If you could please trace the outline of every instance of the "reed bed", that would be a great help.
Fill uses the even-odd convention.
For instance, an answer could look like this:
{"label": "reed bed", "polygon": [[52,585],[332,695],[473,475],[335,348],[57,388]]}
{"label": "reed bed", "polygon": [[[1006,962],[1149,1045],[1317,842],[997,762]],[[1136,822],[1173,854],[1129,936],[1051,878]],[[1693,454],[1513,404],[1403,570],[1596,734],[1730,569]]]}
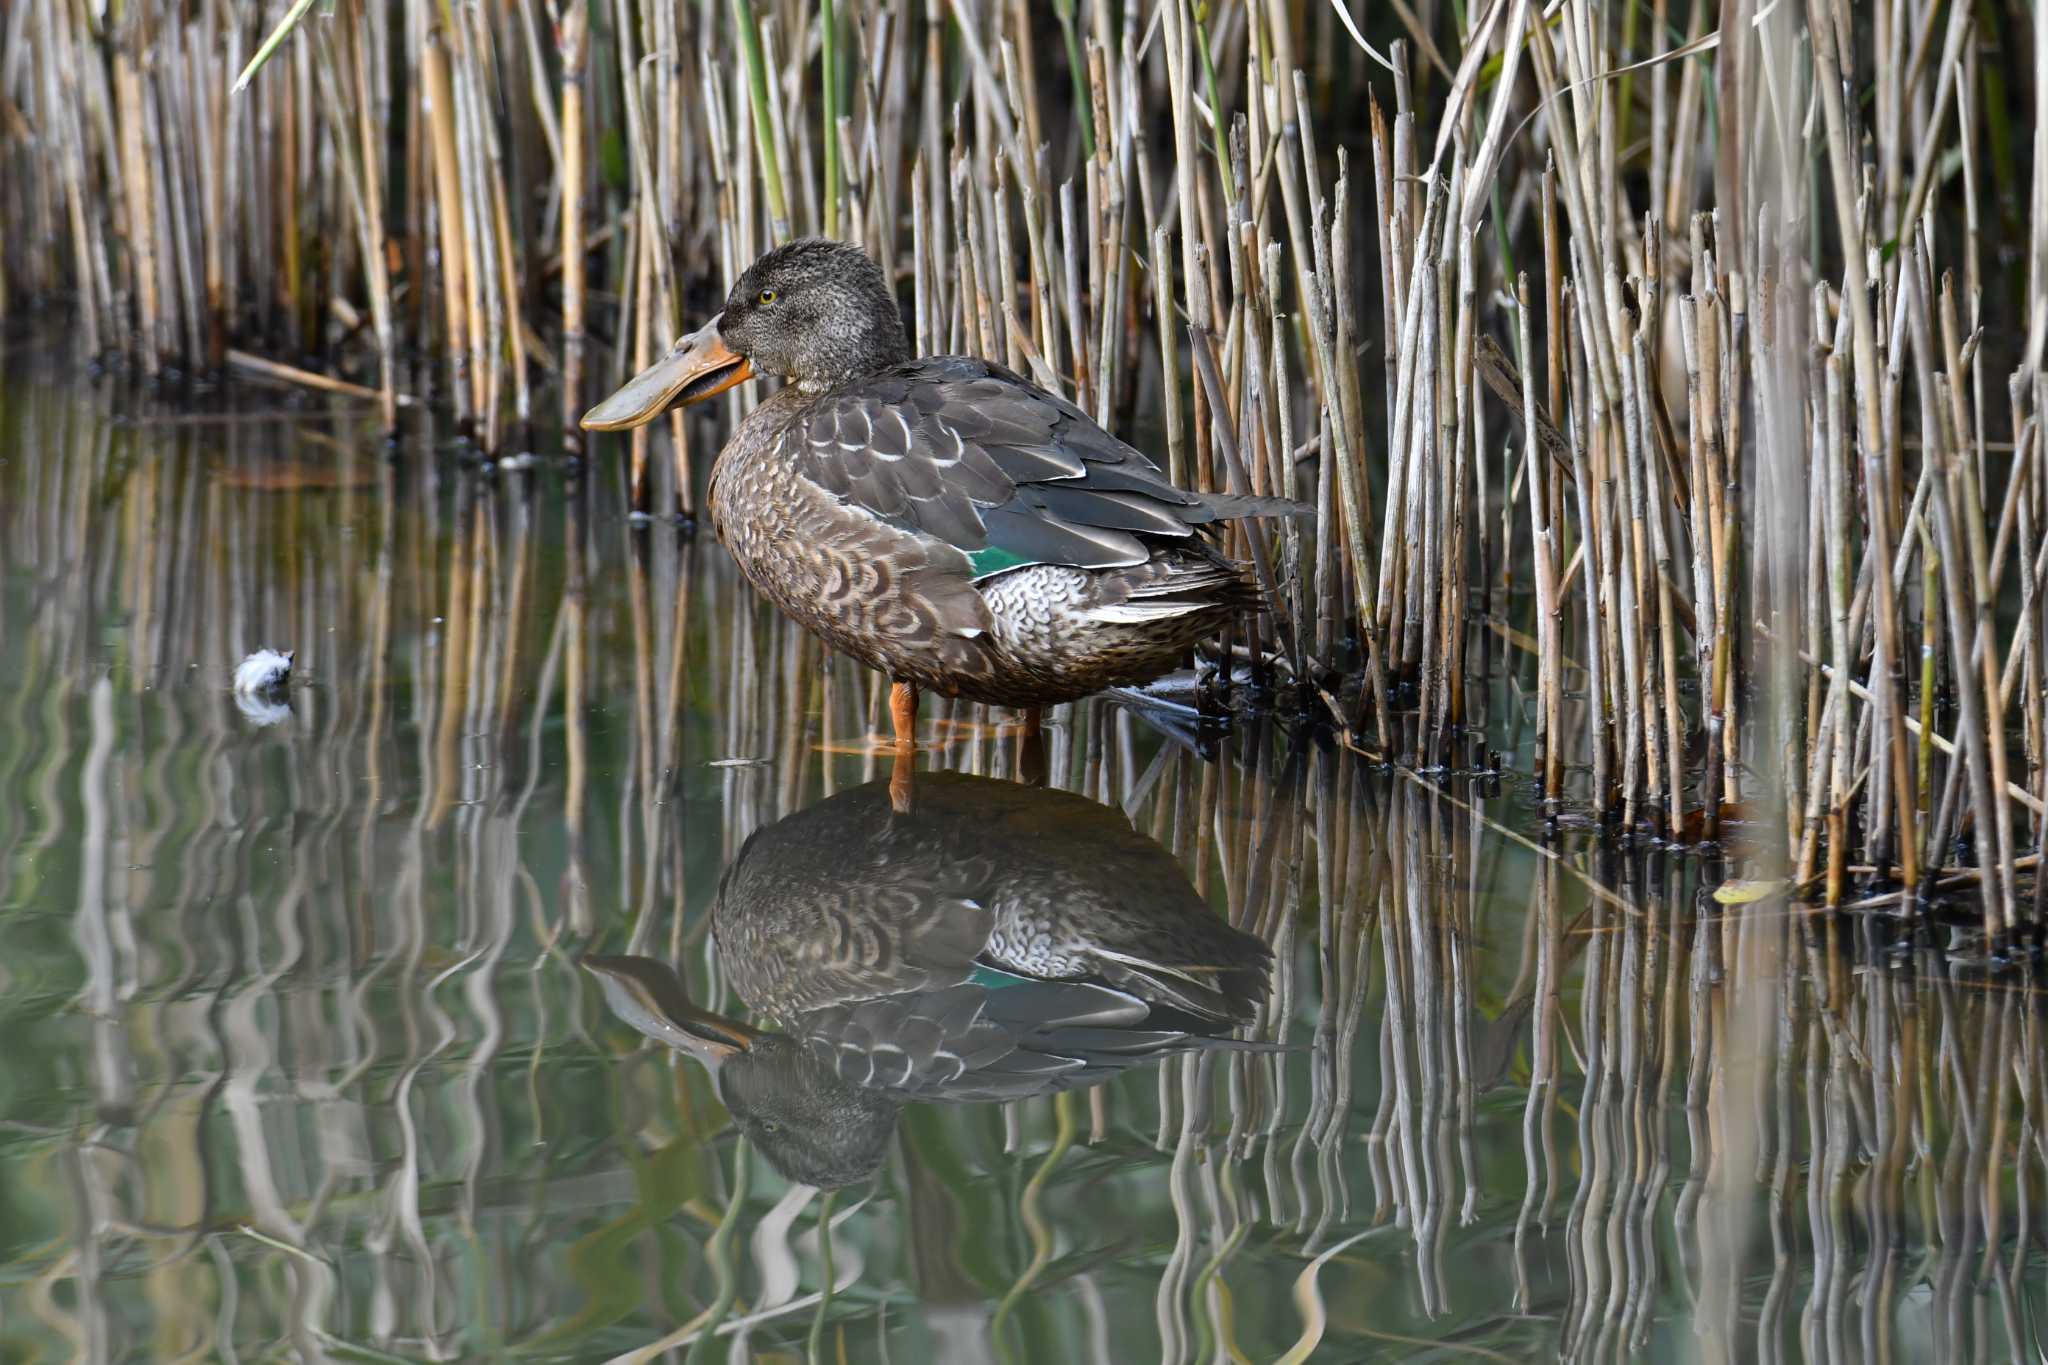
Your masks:
{"label": "reed bed", "polygon": [[[1184,1060],[1085,1094],[910,1115],[880,1179],[830,1200],[784,1182],[729,1129],[701,1068],[625,1038],[573,957],[620,941],[684,964],[694,992],[719,998],[704,922],[719,872],[754,830],[878,772],[870,679],[755,602],[710,543],[602,534],[625,515],[624,489],[586,478],[559,498],[535,480],[368,457],[358,399],[308,413],[191,414],[137,397],[117,424],[45,385],[0,388],[0,434],[57,458],[0,465],[0,627],[25,644],[0,661],[0,782],[34,800],[0,802],[0,902],[11,983],[0,1016],[19,1045],[1,1174],[21,1232],[8,1263],[6,1341],[21,1352],[435,1358],[782,1353],[846,1359],[941,1355],[949,1322],[1019,1359],[1116,1360],[1136,1352],[1176,1361],[1321,1352],[1401,1359],[1430,1342],[1524,1359],[1653,1355],[1683,1305],[1707,1355],[1759,1359],[2010,1358],[2037,1341],[2047,1151],[2039,984],[1874,917],[1720,910],[1702,858],[1563,830],[1536,848],[1491,823],[1490,779],[1390,772],[1342,746],[1284,745],[1255,723],[1204,760],[1100,701],[1049,727],[1051,780],[1116,807],[1175,853],[1223,914],[1276,947],[1275,994],[1256,1032],[1297,1050]],[[278,730],[251,730],[222,679],[247,637],[300,642],[308,679]],[[945,766],[1003,776],[1015,767],[1014,739],[964,713],[935,728]]]}
{"label": "reed bed", "polygon": [[[406,397],[435,398],[487,454],[580,441],[572,416],[668,343],[764,247],[804,232],[860,241],[901,283],[919,350],[981,353],[1066,394],[1191,482],[1313,501],[1316,523],[1233,532],[1271,590],[1270,608],[1219,645],[1281,710],[1320,711],[1362,755],[1430,771],[1489,766],[1508,709],[1534,720],[1523,763],[1549,816],[1687,843],[1720,841],[1731,817],[1781,827],[1762,879],[1838,906],[1967,883],[1995,940],[2040,927],[2048,764],[2048,491],[2040,427],[2048,298],[2048,109],[2038,98],[2048,54],[2026,7],[1921,0],[1413,5],[1359,23],[1342,4],[812,3],[376,5],[354,0],[297,25],[237,91],[229,88],[285,7],[132,0],[101,17],[69,3],[14,7],[0,31],[0,282],[8,308],[65,300],[89,352],[196,374],[250,355],[372,387],[391,431]],[[748,396],[631,437],[623,467],[634,507],[690,515],[706,461]]]}

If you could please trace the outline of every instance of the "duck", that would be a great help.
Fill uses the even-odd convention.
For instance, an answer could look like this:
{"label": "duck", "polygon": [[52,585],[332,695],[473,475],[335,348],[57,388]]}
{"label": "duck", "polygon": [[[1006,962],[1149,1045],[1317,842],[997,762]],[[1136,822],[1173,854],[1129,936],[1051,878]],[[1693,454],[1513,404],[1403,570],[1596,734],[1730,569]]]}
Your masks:
{"label": "duck", "polygon": [[1195,1050],[1276,1050],[1274,1044],[1240,1038],[1269,996],[1273,954],[1265,942],[1220,918],[1195,891],[1174,857],[1117,813],[1075,793],[942,771],[924,777],[940,796],[901,813],[885,779],[851,789],[754,832],[722,875],[711,918],[717,969],[759,1021],[745,1022],[695,1006],[672,966],[637,955],[586,956],[582,964],[599,979],[612,1012],[640,1032],[707,1065],[736,1124],[788,1178],[829,1189],[863,1180],[879,1166],[901,1110],[914,1103],[999,1102],[1098,1084],[1135,1066]]}
{"label": "duck", "polygon": [[592,431],[628,430],[762,375],[785,382],[737,424],[710,473],[709,514],[715,530],[754,589],[828,645],[889,676],[896,743],[912,746],[920,691],[1023,710],[1031,733],[1044,706],[1151,681],[1178,667],[1192,647],[1262,601],[1256,582],[1214,544],[1218,526],[1235,518],[1311,514],[1290,500],[1189,490],[1173,484],[1149,456],[1110,434],[1071,402],[988,360],[963,355],[913,358],[896,298],[881,268],[855,244],[803,237],[771,249],[740,274],[721,311],[580,419]]}

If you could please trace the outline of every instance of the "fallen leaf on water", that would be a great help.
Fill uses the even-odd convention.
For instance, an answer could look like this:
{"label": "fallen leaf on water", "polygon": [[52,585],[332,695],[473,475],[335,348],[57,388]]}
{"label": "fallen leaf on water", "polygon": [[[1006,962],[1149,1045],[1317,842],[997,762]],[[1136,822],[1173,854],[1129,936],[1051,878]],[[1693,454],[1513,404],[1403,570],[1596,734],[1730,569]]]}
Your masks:
{"label": "fallen leaf on water", "polygon": [[1713,893],[1715,899],[1722,904],[1735,905],[1752,903],[1768,898],[1785,890],[1790,885],[1785,879],[1761,879],[1757,880],[1732,880],[1717,887]]}

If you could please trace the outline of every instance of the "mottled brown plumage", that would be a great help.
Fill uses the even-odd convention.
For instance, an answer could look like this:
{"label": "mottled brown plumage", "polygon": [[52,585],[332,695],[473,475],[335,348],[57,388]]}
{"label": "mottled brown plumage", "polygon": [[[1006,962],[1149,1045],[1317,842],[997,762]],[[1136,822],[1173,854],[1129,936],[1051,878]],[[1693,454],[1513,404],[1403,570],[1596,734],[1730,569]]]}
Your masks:
{"label": "mottled brown plumage", "polygon": [[911,361],[896,304],[880,271],[857,247],[808,238],[771,251],[743,273],[719,318],[584,419],[600,430],[639,424],[675,403],[695,401],[754,373],[779,374],[792,381],[739,424],[712,472],[711,520],[748,579],[785,612],[832,645],[905,683],[974,700],[1025,707],[1069,700],[1112,686],[1141,683],[1173,668],[1192,645],[1259,600],[1250,578],[1211,544],[1209,527],[1235,517],[1301,513],[1292,502],[1180,490],[1144,454],[1110,435],[1076,407],[992,363],[958,356]]}

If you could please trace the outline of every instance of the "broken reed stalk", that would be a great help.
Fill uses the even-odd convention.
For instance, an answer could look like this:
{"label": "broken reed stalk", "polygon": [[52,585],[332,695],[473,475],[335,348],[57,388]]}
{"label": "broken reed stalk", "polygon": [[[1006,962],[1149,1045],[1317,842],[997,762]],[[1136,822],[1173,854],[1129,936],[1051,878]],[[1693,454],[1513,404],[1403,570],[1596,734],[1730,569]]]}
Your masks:
{"label": "broken reed stalk", "polygon": [[[559,335],[563,446],[592,390],[645,361],[766,246],[818,229],[864,243],[905,288],[921,350],[982,352],[1062,392],[1124,435],[1142,434],[1176,480],[1314,499],[1318,522],[1230,533],[1271,589],[1272,611],[1228,642],[1334,706],[1350,742],[1390,761],[1468,764],[1486,688],[1531,687],[1536,785],[1546,808],[1681,840],[1718,839],[1734,803],[1787,810],[1791,853],[1826,899],[1847,899],[1850,866],[1889,868],[1918,890],[1960,858],[1979,865],[1986,927],[2005,934],[2033,915],[2019,869],[2040,848],[2048,766],[2041,351],[2048,346],[2048,116],[2037,93],[1993,80],[1974,9],[1902,0],[1868,22],[1851,7],[1658,0],[1648,24],[1629,5],[1501,0],[1458,18],[1409,7],[1350,36],[1315,6],[1058,3],[1052,43],[1023,3],[743,0],[688,6],[566,0],[547,31],[528,7],[345,6],[320,32],[292,29],[304,7],[254,13],[130,0],[102,31],[68,5],[0,26],[0,295],[11,310],[69,296],[87,347],[117,346],[147,374],[265,356],[300,373],[356,372],[394,425],[403,392],[437,394],[488,453],[528,439],[530,381]],[[1980,261],[2005,223],[1977,210],[1982,193],[2027,206],[2024,290],[1985,292]],[[691,444],[717,435],[676,416],[668,476],[633,439],[635,506],[665,477],[679,512],[692,507]],[[1807,668],[1770,736],[1748,724],[1780,659]],[[1800,565],[1807,601],[1782,611],[1757,593],[1772,564]],[[1811,64],[1812,119],[1774,104],[1790,62]],[[1784,194],[1772,157],[1785,148],[1822,174]],[[2036,136],[2031,163],[1993,149],[1993,128]],[[1759,511],[1781,514],[1793,546],[1762,543]],[[1370,154],[1370,193],[1354,199],[1349,167]],[[1470,633],[1530,643],[1500,660]]]}

